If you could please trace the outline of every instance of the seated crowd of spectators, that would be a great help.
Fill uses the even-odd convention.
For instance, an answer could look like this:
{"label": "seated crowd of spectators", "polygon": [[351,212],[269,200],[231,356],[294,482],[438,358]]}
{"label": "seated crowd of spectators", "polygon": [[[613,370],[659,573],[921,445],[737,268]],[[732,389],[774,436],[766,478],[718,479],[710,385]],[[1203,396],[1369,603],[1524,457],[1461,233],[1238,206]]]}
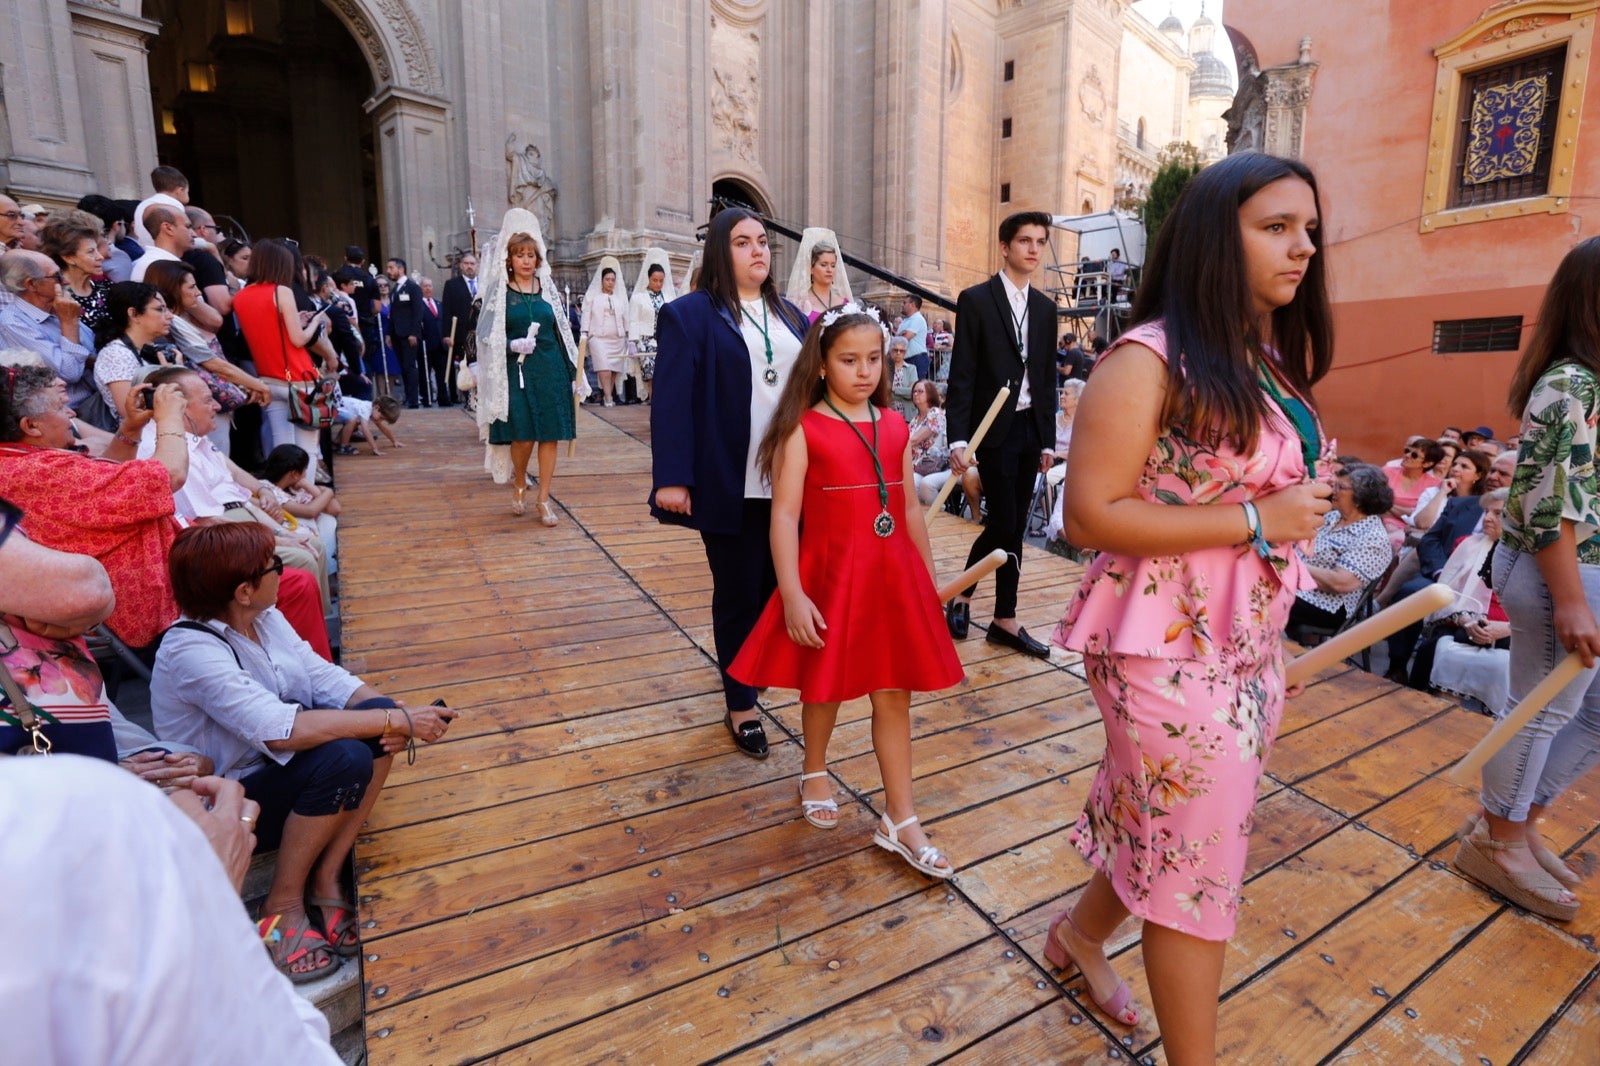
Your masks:
{"label": "seated crowd of spectators", "polygon": [[[0,649],[10,713],[0,714],[0,755],[39,750],[105,762],[163,789],[207,834],[236,893],[253,846],[278,853],[255,930],[272,964],[293,983],[325,976],[359,949],[347,864],[357,832],[378,796],[395,753],[442,737],[454,713],[441,706],[409,709],[335,664],[338,500],[331,485],[334,456],[358,428],[373,450],[399,414],[394,397],[376,396],[363,353],[381,343],[374,281],[357,254],[336,273],[290,240],[224,241],[210,214],[189,202],[182,174],[163,166],[152,174],[155,193],[139,205],[86,196],[77,210],[35,213],[0,195],[0,551]],[[152,730],[143,729],[118,712],[101,663],[127,663],[149,675]],[[224,799],[243,821],[246,836],[223,845],[206,818]],[[349,427],[340,426],[293,392],[301,397],[344,407]]]}
{"label": "seated crowd of spectators", "polygon": [[1350,455],[1338,459],[1332,509],[1305,556],[1316,588],[1300,592],[1289,619],[1288,635],[1302,640],[1324,638],[1354,620],[1368,606],[1378,609],[1438,581],[1456,593],[1454,603],[1387,640],[1389,678],[1420,690],[1446,692],[1484,710],[1499,711],[1507,690],[1509,626],[1486,580],[1516,459],[1515,441],[1499,442],[1487,426],[1464,433],[1450,426],[1438,439],[1414,435],[1405,442],[1401,455],[1378,468]]}

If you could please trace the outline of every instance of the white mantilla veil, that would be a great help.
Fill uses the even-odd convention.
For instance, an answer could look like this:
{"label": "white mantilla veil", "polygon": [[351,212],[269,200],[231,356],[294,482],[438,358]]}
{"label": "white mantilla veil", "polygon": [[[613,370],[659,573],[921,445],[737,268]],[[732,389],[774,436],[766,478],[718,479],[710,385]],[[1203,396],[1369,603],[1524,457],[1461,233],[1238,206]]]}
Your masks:
{"label": "white mantilla veil", "polygon": [[584,297],[584,313],[589,314],[594,301],[606,298],[601,288],[603,272],[608,268],[616,272],[616,280],[612,295],[617,301],[619,323],[626,323],[628,307],[630,299],[630,291],[624,279],[620,262],[614,255],[604,255],[596,266],[591,278]]}
{"label": "white mantilla veil", "polygon": [[688,265],[677,288],[678,295],[685,295],[694,290],[695,273],[703,266],[703,250],[697,248],[692,256]]}
{"label": "white mantilla veil", "polygon": [[587,381],[577,363],[577,346],[552,275],[549,258],[539,222],[534,214],[523,208],[511,208],[504,217],[499,232],[486,242],[481,255],[480,288],[482,302],[477,333],[477,417],[480,439],[486,444],[485,469],[499,485],[510,481],[512,470],[509,446],[488,444],[490,424],[508,419],[508,380],[507,343],[503,322],[507,298],[506,242],[510,237],[525,233],[532,237],[539,250],[540,265],[536,273],[544,299],[553,307],[560,341],[569,364],[579,371],[576,380],[581,398],[588,393]]}
{"label": "white mantilla veil", "polygon": [[646,250],[633,287],[633,293],[648,293],[649,270],[652,265],[660,265],[664,273],[662,295],[665,302],[670,302],[676,298],[678,294],[671,271],[670,259],[667,252],[660,248],[653,246]]}
{"label": "white mantilla veil", "polygon": [[836,306],[854,300],[837,235],[830,229],[822,227],[808,227],[802,231],[802,238],[791,267],[788,284],[784,293],[789,300],[803,306],[806,297],[811,288],[811,254],[817,245],[825,245],[834,251],[837,263],[835,278],[831,291],[832,302],[829,306]]}

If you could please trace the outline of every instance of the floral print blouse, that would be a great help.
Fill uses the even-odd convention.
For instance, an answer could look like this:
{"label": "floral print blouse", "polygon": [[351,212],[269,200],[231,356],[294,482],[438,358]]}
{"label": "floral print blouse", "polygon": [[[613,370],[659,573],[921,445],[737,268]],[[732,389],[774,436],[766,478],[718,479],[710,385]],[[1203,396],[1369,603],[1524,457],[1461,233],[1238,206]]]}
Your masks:
{"label": "floral print blouse", "polygon": [[1595,467],[1596,426],[1600,421],[1600,384],[1593,371],[1574,362],[1561,362],[1549,367],[1536,383],[1526,407],[1521,425],[1521,442],[1503,518],[1502,543],[1522,553],[1536,553],[1558,540],[1562,521],[1574,522],[1579,564],[1600,565],[1600,484]]}

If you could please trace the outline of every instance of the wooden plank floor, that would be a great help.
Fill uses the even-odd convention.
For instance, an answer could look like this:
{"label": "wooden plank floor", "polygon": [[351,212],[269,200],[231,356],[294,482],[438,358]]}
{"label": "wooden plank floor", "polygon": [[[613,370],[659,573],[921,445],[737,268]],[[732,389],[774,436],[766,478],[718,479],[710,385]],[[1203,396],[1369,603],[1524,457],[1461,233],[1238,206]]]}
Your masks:
{"label": "wooden plank floor", "polygon": [[[844,707],[830,753],[844,808],[839,831],[816,832],[797,817],[799,706],[774,692],[767,763],[731,751],[709,641],[709,579],[697,536],[651,523],[642,505],[649,469],[647,407],[581,415],[579,456],[561,462],[557,529],[508,515],[508,491],[488,483],[473,429],[459,411],[409,412],[400,426],[406,450],[339,462],[345,663],[389,693],[464,709],[449,739],[395,770],[358,849],[369,1057],[374,1064],[517,1062],[1164,1062],[1151,1012],[1131,1035],[1078,1004],[1075,975],[1059,984],[1041,963],[1045,924],[1085,883],[1090,869],[1066,842],[1104,744],[1099,717],[1075,665],[997,653],[976,637],[959,644],[969,679],[955,690],[916,701],[918,807],[931,834],[961,868],[954,882],[934,886],[869,842],[880,799],[865,700]],[[1584,912],[1565,928],[1524,916],[1464,882],[1446,865],[1451,831],[1471,801],[1438,775],[1485,732],[1488,720],[1358,671],[1333,672],[1290,705],[1261,791],[1240,931],[1227,956],[1222,1011],[1222,1062],[1600,1063],[1600,892],[1586,887]],[[1081,574],[1065,560],[1028,549],[1021,620],[1045,637]],[[1549,836],[1595,869],[1600,790],[1591,777],[1554,811]],[[957,569],[974,527],[943,515],[932,530],[941,574]],[[1119,965],[1148,1009],[1135,925],[1115,945]]]}

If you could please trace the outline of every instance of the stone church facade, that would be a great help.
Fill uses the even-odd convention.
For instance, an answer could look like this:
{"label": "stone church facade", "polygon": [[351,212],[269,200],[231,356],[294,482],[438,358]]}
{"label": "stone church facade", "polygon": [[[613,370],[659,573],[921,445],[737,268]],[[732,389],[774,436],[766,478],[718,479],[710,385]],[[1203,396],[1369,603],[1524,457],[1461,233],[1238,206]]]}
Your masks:
{"label": "stone church facade", "polygon": [[997,220],[1021,208],[1068,214],[1111,207],[1118,197],[1118,91],[1130,0],[637,0],[8,0],[0,34],[0,183],[21,201],[65,204],[90,191],[137,199],[158,160],[190,174],[196,203],[240,221],[254,237],[287,233],[332,259],[351,241],[431,270],[470,242],[469,201],[481,240],[514,200],[549,222],[554,260],[575,289],[603,253],[628,262],[654,244],[687,261],[713,189],[742,198],[792,224],[833,227],[847,250],[938,290],[953,291],[992,271]]}

